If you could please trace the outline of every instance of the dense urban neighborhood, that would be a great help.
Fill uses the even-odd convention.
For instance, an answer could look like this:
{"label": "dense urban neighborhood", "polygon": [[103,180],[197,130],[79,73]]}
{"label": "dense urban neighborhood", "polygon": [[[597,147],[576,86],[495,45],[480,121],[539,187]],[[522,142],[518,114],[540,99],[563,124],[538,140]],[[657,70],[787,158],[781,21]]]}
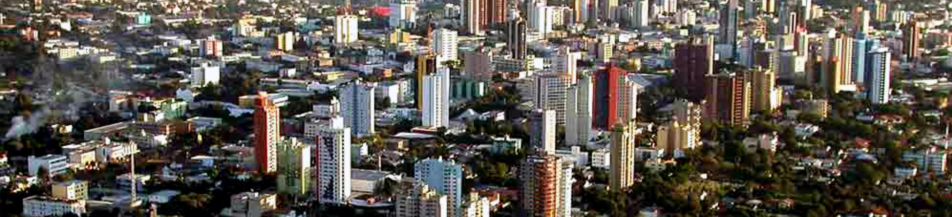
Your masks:
{"label": "dense urban neighborhood", "polygon": [[382,217],[781,216],[952,216],[952,172],[948,172],[952,127],[952,1],[942,0],[196,0],[4,0],[0,2],[0,164],[0,216],[127,216],[320,217],[378,216]]}

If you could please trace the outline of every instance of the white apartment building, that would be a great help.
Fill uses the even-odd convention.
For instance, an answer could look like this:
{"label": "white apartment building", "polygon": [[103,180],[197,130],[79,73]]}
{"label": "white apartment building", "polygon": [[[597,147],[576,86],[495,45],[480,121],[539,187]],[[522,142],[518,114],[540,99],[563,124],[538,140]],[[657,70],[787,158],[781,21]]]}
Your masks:
{"label": "white apartment building", "polygon": [[429,75],[425,75],[423,81],[423,89],[422,116],[423,126],[434,128],[448,126],[449,124],[449,108],[450,104],[449,100],[450,94],[450,73],[448,68],[444,67],[439,67],[437,72]]}
{"label": "white apartment building", "polygon": [[592,128],[593,86],[592,77],[587,74],[581,74],[576,84],[569,87],[566,92],[567,96],[565,110],[565,143],[570,146],[581,145],[587,145]]}
{"label": "white apartment building", "polygon": [[375,98],[374,94],[376,86],[376,83],[364,83],[359,80],[346,84],[340,89],[339,96],[341,111],[341,115],[343,118],[344,126],[350,128],[355,137],[369,136],[375,133],[375,118],[374,114]]}
{"label": "white apartment building", "polygon": [[489,217],[490,215],[492,206],[490,204],[489,200],[485,197],[481,197],[475,192],[471,192],[466,199],[461,207],[461,213],[458,217]]}
{"label": "white apartment building", "polygon": [[557,54],[551,57],[551,71],[558,73],[563,73],[568,75],[571,84],[575,84],[578,72],[577,67],[577,61],[581,60],[582,52],[572,52],[568,46],[564,46],[557,49]]}
{"label": "white apartment building", "polygon": [[195,87],[203,87],[209,84],[218,84],[220,80],[220,68],[217,66],[205,65],[200,66],[191,68],[191,85]]}
{"label": "white apartment building", "polygon": [[458,52],[457,48],[458,40],[458,35],[457,31],[443,28],[439,28],[433,32],[432,45],[432,50],[437,56],[438,61],[458,60]]}
{"label": "white apartment building", "polygon": [[903,161],[909,161],[916,162],[921,172],[931,172],[935,174],[945,174],[947,167],[948,155],[945,150],[934,147],[930,147],[922,149],[909,151],[905,151],[902,156]]}
{"label": "white apartment building", "polygon": [[23,210],[22,212],[23,216],[32,217],[59,216],[63,215],[67,213],[72,213],[80,216],[86,213],[86,200],[66,200],[57,198],[42,196],[31,196],[23,199]]}
{"label": "white apartment building", "polygon": [[335,20],[334,27],[335,31],[334,38],[334,43],[342,44],[354,42],[358,41],[358,19],[359,19],[356,15],[344,14],[335,16]]}
{"label": "white apartment building", "polygon": [[342,125],[335,125],[329,127],[320,129],[317,138],[317,166],[318,176],[316,194],[320,203],[345,204],[347,203],[351,193],[351,129],[347,128]]}
{"label": "white apartment building", "polygon": [[541,74],[536,76],[534,81],[533,96],[533,101],[536,109],[551,110],[555,112],[557,124],[565,124],[566,111],[567,93],[569,87],[574,79],[567,74],[561,73],[554,73],[553,72]]}
{"label": "white apartment building", "polygon": [[415,25],[416,19],[416,13],[418,9],[416,5],[417,4],[415,0],[390,0],[390,12],[389,23],[390,27],[395,28],[400,28],[407,29],[411,28]]}
{"label": "white apartment building", "polygon": [[536,153],[540,151],[544,153],[551,154],[555,154],[556,136],[556,112],[552,110],[543,110],[537,109],[529,114],[529,119],[530,127],[529,131],[530,139],[529,153]]}
{"label": "white apartment building", "polygon": [[870,70],[869,74],[871,78],[867,85],[868,97],[872,104],[885,104],[889,102],[891,90],[890,88],[891,64],[891,55],[888,48],[881,47],[879,48],[875,48],[869,53],[870,57]]}
{"label": "white apartment building", "polygon": [[42,167],[47,173],[49,177],[65,173],[68,168],[68,160],[66,156],[60,155],[45,155],[47,156],[36,157],[30,156],[28,159],[28,172],[30,176],[37,176]]}

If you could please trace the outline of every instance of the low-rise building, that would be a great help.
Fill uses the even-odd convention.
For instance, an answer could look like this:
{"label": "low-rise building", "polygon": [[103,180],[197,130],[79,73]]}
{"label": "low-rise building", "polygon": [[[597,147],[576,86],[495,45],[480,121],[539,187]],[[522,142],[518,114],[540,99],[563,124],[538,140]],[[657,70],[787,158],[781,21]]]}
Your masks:
{"label": "low-rise building", "polygon": [[754,137],[749,137],[744,139],[743,142],[748,152],[755,152],[759,149],[763,149],[771,152],[775,152],[777,147],[779,143],[778,137],[775,132],[774,134],[762,134],[758,136]]}
{"label": "low-rise building", "polygon": [[606,148],[600,148],[593,151],[592,150],[591,165],[592,167],[601,168],[609,168],[610,164],[610,149]]}
{"label": "low-rise building", "polygon": [[240,217],[260,217],[263,213],[277,209],[276,194],[270,194],[254,192],[245,192],[231,196],[231,207],[222,211],[223,216]]}
{"label": "low-rise building", "polygon": [[894,177],[897,179],[903,180],[908,179],[914,177],[918,174],[918,168],[913,166],[898,166],[894,168]]}
{"label": "low-rise building", "polygon": [[924,172],[931,172],[935,174],[944,174],[947,168],[947,158],[948,154],[942,149],[935,147],[928,147],[915,150],[905,151],[902,156],[902,160],[915,162],[918,166],[919,171]]}
{"label": "low-rise building", "polygon": [[87,199],[88,195],[88,185],[86,181],[77,180],[68,181],[55,183],[52,187],[53,197],[66,200],[83,200]]}
{"label": "low-rise building", "polygon": [[351,195],[356,196],[372,194],[377,185],[383,183],[387,178],[396,181],[402,180],[400,176],[394,175],[389,172],[383,171],[373,170],[355,169],[351,169]]}
{"label": "low-rise building", "polygon": [[135,174],[134,177],[131,173],[127,173],[116,177],[117,183],[121,189],[125,190],[129,190],[132,186],[133,183],[137,183],[136,188],[138,191],[142,191],[146,183],[151,179],[151,175],[141,174]]}
{"label": "low-rise building", "polygon": [[636,147],[635,150],[635,156],[634,156],[636,161],[644,161],[656,159],[660,159],[660,158],[664,157],[665,149],[656,147]]}
{"label": "low-rise building", "polygon": [[61,155],[45,155],[47,156],[36,157],[30,156],[28,159],[28,173],[32,176],[36,176],[40,173],[41,168],[46,171],[48,176],[51,177],[64,173],[65,173],[68,168],[68,160],[65,156]]}
{"label": "low-rise building", "polygon": [[522,149],[522,143],[521,139],[517,138],[512,138],[508,136],[502,137],[492,137],[492,144],[489,149],[490,153],[499,154],[503,154],[509,151],[518,151]]}
{"label": "low-rise building", "polygon": [[61,216],[68,213],[72,213],[80,216],[86,213],[86,204],[85,200],[68,200],[44,196],[31,196],[23,199],[23,210],[22,215],[30,217]]}

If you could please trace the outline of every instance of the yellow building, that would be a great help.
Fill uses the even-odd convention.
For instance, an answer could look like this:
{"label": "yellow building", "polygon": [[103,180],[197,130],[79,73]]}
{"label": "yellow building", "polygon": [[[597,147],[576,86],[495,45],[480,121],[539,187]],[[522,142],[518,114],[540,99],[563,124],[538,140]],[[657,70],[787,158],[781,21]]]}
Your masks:
{"label": "yellow building", "polygon": [[88,186],[87,182],[79,180],[74,180],[72,181],[59,182],[52,185],[52,189],[53,197],[60,199],[67,200],[83,200],[87,199],[88,191]]}
{"label": "yellow building", "polygon": [[610,189],[614,191],[619,191],[632,186],[635,182],[634,178],[635,168],[635,127],[635,120],[630,120],[627,125],[621,124],[616,124],[611,135],[610,170]]}

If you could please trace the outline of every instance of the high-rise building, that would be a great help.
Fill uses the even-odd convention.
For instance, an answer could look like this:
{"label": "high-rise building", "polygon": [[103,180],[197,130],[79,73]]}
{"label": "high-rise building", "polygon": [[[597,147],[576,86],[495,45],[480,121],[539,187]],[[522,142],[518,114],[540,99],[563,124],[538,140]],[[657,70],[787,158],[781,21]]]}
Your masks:
{"label": "high-rise building", "polygon": [[529,122],[530,146],[529,153],[545,153],[554,154],[555,152],[556,138],[556,112],[552,110],[547,110],[535,109],[529,115]]}
{"label": "high-rise building", "polygon": [[689,42],[676,45],[675,51],[674,66],[675,71],[673,80],[675,87],[684,87],[687,91],[688,99],[698,101],[704,98],[704,92],[697,88],[703,86],[705,76],[713,74],[714,68],[714,52],[713,39],[709,36],[701,38],[696,38],[689,40]]}
{"label": "high-rise building", "polygon": [[295,37],[295,33],[293,32],[287,32],[283,33],[277,34],[275,42],[276,42],[276,49],[282,51],[293,51],[294,49]]}
{"label": "high-rise building", "polygon": [[421,55],[416,57],[416,61],[413,86],[415,99],[414,103],[415,103],[417,109],[423,111],[423,90],[424,80],[425,76],[430,75],[436,73],[439,64],[435,55]]}
{"label": "high-rise building", "polygon": [[416,13],[418,9],[416,5],[418,3],[414,0],[390,0],[390,12],[389,23],[390,27],[395,28],[400,28],[409,29],[414,27],[416,22]]}
{"label": "high-rise building", "polygon": [[[632,14],[631,12],[630,26],[636,28],[643,28],[648,27],[649,19],[649,5],[648,0],[634,0],[631,6]],[[675,1],[673,0],[666,0],[669,1]]]}
{"label": "high-rise building", "polygon": [[600,18],[599,13],[599,0],[580,0],[580,8],[579,12],[580,17],[580,21],[587,25],[594,25],[598,23]]}
{"label": "high-rise building", "polygon": [[864,37],[858,37],[852,40],[853,44],[853,59],[851,69],[853,73],[853,83],[860,84],[865,83],[867,76],[867,71],[869,51],[878,43],[873,39],[869,39],[863,36]]}
{"label": "high-rise building", "polygon": [[598,9],[600,13],[598,13],[600,19],[606,21],[618,21],[617,18],[617,13],[618,4],[619,6],[618,0],[600,0],[596,2],[598,2],[599,3],[599,9]]}
{"label": "high-rise building", "polygon": [[335,16],[334,31],[335,29],[334,39],[334,43],[343,44],[354,42],[358,41],[358,19],[359,19],[356,15],[346,14],[346,13]]}
{"label": "high-rise building", "polygon": [[254,123],[255,147],[255,158],[260,172],[269,174],[277,171],[277,154],[276,145],[280,140],[280,116],[279,107],[274,104],[265,92],[260,92],[255,102]]}
{"label": "high-rise building", "polygon": [[627,120],[636,119],[637,111],[637,97],[640,90],[638,85],[630,75],[627,75],[618,81],[617,100],[616,114],[617,114],[615,123],[610,123],[613,125],[619,123],[627,123]]}
{"label": "high-rise building", "polygon": [[697,13],[692,10],[688,9],[682,9],[682,10],[678,12],[676,21],[678,25],[684,26],[688,26],[695,25],[697,21]]}
{"label": "high-rise building", "polygon": [[489,0],[461,0],[462,6],[461,21],[460,25],[464,31],[462,32],[469,35],[483,35],[483,26],[481,22],[484,18],[486,7],[482,4]]}
{"label": "high-rise building", "polygon": [[812,10],[813,6],[812,4],[812,0],[798,0],[798,4],[796,6],[796,10],[795,12],[797,16],[797,26],[807,26],[807,21],[811,20],[813,18],[813,14]]}
{"label": "high-rise building", "polygon": [[458,34],[455,30],[452,30],[444,28],[441,28],[434,31],[432,35],[432,47],[433,53],[437,55],[438,61],[457,60],[458,58],[458,53],[457,46],[458,42],[457,38]]}
{"label": "high-rise building", "polygon": [[595,97],[593,100],[593,127],[603,129],[608,129],[615,124],[635,117],[629,113],[634,111],[631,109],[621,107],[625,105],[635,106],[635,101],[627,101],[635,98],[635,94],[631,93],[634,83],[627,79],[627,72],[618,67],[613,64],[610,64],[603,69],[597,72],[595,78],[595,86],[594,91]]}
{"label": "high-rise building", "polygon": [[212,38],[207,39],[199,41],[200,47],[199,51],[199,55],[205,57],[221,57],[223,54],[223,43],[219,40]]}
{"label": "high-rise building", "polygon": [[702,105],[691,102],[687,100],[682,99],[675,101],[672,105],[672,120],[659,126],[656,133],[656,143],[658,147],[664,149],[664,153],[672,153],[676,156],[684,150],[693,149],[701,144],[701,131]]}
{"label": "high-rise building", "polygon": [[357,80],[341,86],[338,98],[340,103],[341,111],[345,126],[351,129],[353,136],[358,137],[368,136],[375,133],[375,118],[374,113],[375,99],[374,94],[377,83],[367,83]]}
{"label": "high-rise building", "polygon": [[673,14],[678,12],[678,0],[658,0],[654,2],[652,6],[657,8],[655,14],[661,15],[662,14],[666,15]]}
{"label": "high-rise building", "polygon": [[739,126],[745,126],[749,120],[750,108],[750,83],[743,73],[734,73],[725,71],[718,74],[708,75],[704,87],[706,91],[704,117],[709,120],[715,120],[722,123],[731,124]]}
{"label": "high-rise building", "polygon": [[277,183],[277,188],[278,192],[297,196],[303,196],[308,193],[311,179],[311,150],[309,146],[300,142],[293,138],[284,140],[278,145],[279,153],[278,159],[280,162],[278,168]]}
{"label": "high-rise building", "polygon": [[409,178],[405,178],[401,180],[399,193],[396,197],[396,217],[453,217],[448,214],[449,204],[449,200],[447,196],[439,193],[434,189],[429,187],[427,184]]}
{"label": "high-rise building", "polygon": [[570,79],[570,83],[574,84],[576,81],[576,76],[578,73],[577,65],[577,61],[581,59],[581,52],[572,52],[568,46],[564,46],[559,48],[556,54],[552,58],[552,71],[559,73],[567,74]]}
{"label": "high-rise building", "polygon": [[736,53],[737,40],[738,28],[738,0],[728,0],[726,4],[722,6],[720,10],[719,33],[719,37],[718,44],[722,44],[726,45],[731,46],[732,53]]}
{"label": "high-rise building", "polygon": [[612,130],[611,136],[610,155],[610,168],[609,172],[610,178],[609,182],[611,191],[621,191],[632,186],[635,182],[634,178],[635,168],[635,130],[636,126],[634,120],[629,120],[627,124],[616,124]]}
{"label": "high-rise building", "polygon": [[610,62],[610,61],[613,56],[613,52],[614,42],[613,42],[609,40],[605,40],[599,39],[599,41],[595,44],[596,60],[603,63],[607,63]]}
{"label": "high-rise building", "polygon": [[483,13],[486,16],[480,16],[485,18],[479,23],[484,23],[483,25],[487,27],[490,25],[504,24],[508,21],[509,17],[507,15],[509,8],[509,3],[505,0],[486,0],[484,4],[486,8]]}
{"label": "high-rise building", "polygon": [[778,109],[782,102],[782,89],[776,85],[776,73],[769,69],[758,68],[752,69],[749,73],[752,95],[751,104],[752,102],[751,109],[754,111],[772,111]]}
{"label": "high-rise building", "polygon": [[530,2],[527,15],[528,17],[528,28],[534,32],[538,33],[543,38],[547,37],[552,30],[554,23],[554,16],[556,9],[556,7],[547,6],[544,0],[534,0]]}
{"label": "high-rise building", "polygon": [[451,93],[450,90],[450,73],[448,68],[442,67],[437,69],[436,73],[424,76],[423,82],[422,101],[422,116],[423,126],[435,128],[447,126],[449,125],[449,97]]}
{"label": "high-rise building", "polygon": [[891,55],[888,49],[889,48],[879,47],[871,50],[868,57],[870,61],[869,70],[870,80],[867,84],[867,96],[872,104],[885,104],[889,102],[891,91],[890,87],[891,65]]}
{"label": "high-rise building", "polygon": [[494,55],[490,47],[481,47],[471,51],[463,51],[463,76],[464,78],[477,81],[488,82],[492,80],[493,68],[492,60]]}
{"label": "high-rise building", "polygon": [[805,28],[806,27],[797,27],[794,33],[794,49],[797,53],[798,56],[806,57],[809,53],[809,48],[810,36]]}
{"label": "high-rise building", "polygon": [[821,81],[830,93],[835,93],[839,92],[843,85],[850,85],[852,81],[852,57],[853,47],[852,39],[844,34],[839,34],[834,30],[830,29],[826,34],[823,46],[821,69]]}
{"label": "high-rise building", "polygon": [[319,130],[318,135],[316,139],[317,143],[316,155],[318,168],[315,176],[317,181],[315,194],[316,194],[320,203],[342,204],[346,204],[351,192],[351,129],[343,126],[340,122],[331,122],[331,124]]}
{"label": "high-rise building", "polygon": [[879,0],[867,0],[864,7],[871,11],[872,19],[879,23],[886,22],[888,18],[888,8],[887,4]]}
{"label": "high-rise building", "polygon": [[435,159],[429,158],[417,162],[414,166],[414,178],[424,183],[439,193],[447,196],[447,216],[458,216],[456,212],[460,212],[460,208],[462,204],[462,182],[463,178],[462,171],[462,166],[450,161],[445,161],[441,158]]}
{"label": "high-rise building", "polygon": [[589,135],[592,129],[592,115],[593,93],[593,84],[592,77],[586,73],[580,75],[577,83],[569,87],[567,91],[567,97],[565,111],[565,142],[567,146],[588,145]]}
{"label": "high-rise building", "polygon": [[853,36],[865,35],[864,36],[869,34],[870,26],[869,24],[871,19],[870,12],[866,10],[861,6],[856,6],[852,12],[851,17],[852,20]]}
{"label": "high-rise building", "polygon": [[551,154],[543,154],[541,155],[530,155],[519,165],[519,180],[521,180],[519,194],[519,216],[537,216],[568,217],[571,207],[571,201],[565,198],[571,198],[571,190],[565,186],[571,186],[572,164],[564,162],[561,158]]}
{"label": "high-rise building", "polygon": [[527,29],[526,22],[521,18],[515,18],[517,19],[510,20],[508,24],[507,39],[507,45],[514,60],[515,59],[524,60],[528,54],[527,42],[526,34]]}
{"label": "high-rise building", "polygon": [[565,124],[565,119],[567,94],[567,90],[571,83],[572,78],[566,74],[551,72],[536,75],[535,77],[533,91],[533,100],[536,109],[549,110],[556,112],[556,124]]}
{"label": "high-rise building", "polygon": [[913,20],[904,25],[902,29],[903,35],[903,54],[907,61],[915,61],[919,57],[918,50],[919,50],[920,32],[919,24],[917,21]]}

